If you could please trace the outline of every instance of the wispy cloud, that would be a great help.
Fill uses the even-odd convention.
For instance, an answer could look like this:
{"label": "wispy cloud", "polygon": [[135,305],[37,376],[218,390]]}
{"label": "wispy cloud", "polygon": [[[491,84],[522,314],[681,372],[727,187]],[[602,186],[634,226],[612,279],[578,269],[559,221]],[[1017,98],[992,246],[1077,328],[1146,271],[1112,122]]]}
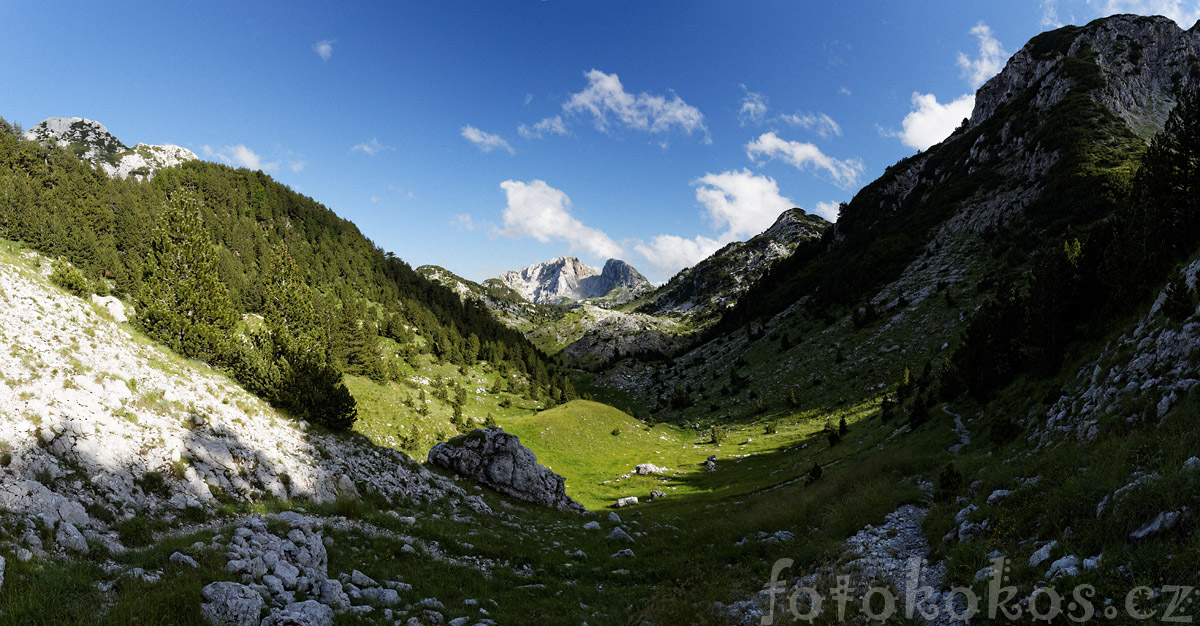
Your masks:
{"label": "wispy cloud", "polygon": [[215,147],[207,145],[201,147],[202,153],[206,156],[234,166],[255,170],[273,171],[278,169],[280,165],[279,161],[268,162],[261,156],[243,144],[238,144],[233,146]]}
{"label": "wispy cloud", "polygon": [[977,89],[985,82],[1001,70],[1009,55],[1002,47],[999,41],[994,37],[990,28],[984,22],[980,21],[969,32],[979,40],[979,57],[972,59],[962,52],[958,52],[957,63],[973,89]]}
{"label": "wispy cloud", "polygon": [[1059,20],[1056,0],[1042,0],[1042,9],[1040,23],[1041,27],[1046,28],[1060,28],[1063,24]]}
{"label": "wispy cloud", "polygon": [[773,132],[767,132],[745,146],[747,156],[753,160],[760,156],[768,159],[779,158],[802,171],[811,167],[827,173],[835,185],[845,189],[856,184],[865,167],[861,159],[855,158],[843,160],[836,159],[824,154],[816,145],[809,143],[783,140]]}
{"label": "wispy cloud", "polygon": [[369,156],[373,156],[381,152],[395,150],[393,146],[383,144],[376,138],[372,138],[371,140],[357,144],[351,147],[351,152],[361,152]]}
{"label": "wispy cloud", "polygon": [[474,231],[477,227],[474,222],[473,217],[469,214],[455,214],[452,218],[451,225],[458,230]]}
{"label": "wispy cloud", "polygon": [[538,122],[531,127],[521,123],[518,129],[518,133],[523,137],[530,139],[539,139],[548,134],[559,135],[567,135],[569,132],[564,121],[561,116],[556,115],[544,119]]}
{"label": "wispy cloud", "polygon": [[507,179],[500,186],[506,194],[507,206],[502,212],[503,228],[495,231],[499,235],[512,238],[530,237],[544,243],[556,240],[567,242],[572,250],[603,259],[623,257],[623,249],[601,230],[586,226],[571,213],[573,207],[567,194],[550,186],[542,180],[534,180],[529,183]]}
{"label": "wispy cloud", "polygon": [[468,125],[461,128],[461,135],[466,139],[475,145],[483,152],[487,153],[498,148],[505,150],[511,154],[515,154],[515,151],[507,141],[498,135],[485,132],[478,129],[472,126]]}
{"label": "wispy cloud", "polygon": [[1162,15],[1171,19],[1185,29],[1190,29],[1200,18],[1200,4],[1194,1],[1172,0],[1088,0],[1089,5],[1096,8],[1100,15],[1105,16],[1121,13],[1131,13],[1145,15]]}
{"label": "wispy cloud", "polygon": [[798,113],[789,115],[785,114],[780,116],[781,120],[795,126],[798,126],[815,132],[821,137],[826,139],[836,136],[840,136],[842,133],[841,126],[828,115],[824,113]]}
{"label": "wispy cloud", "polygon": [[667,96],[646,93],[632,94],[626,91],[617,74],[607,74],[599,70],[593,69],[585,73],[589,85],[583,90],[573,94],[563,106],[564,113],[590,115],[596,129],[608,133],[614,126],[652,133],[676,131],[689,135],[696,133],[702,133],[706,142],[711,141],[701,112],[673,93]]}
{"label": "wispy cloud", "polygon": [[749,91],[744,83],[741,87],[744,93],[743,101],[738,113],[739,125],[744,126],[748,124],[757,124],[762,122],[766,114],[768,109],[766,96],[761,93]]}
{"label": "wispy cloud", "polygon": [[322,40],[313,45],[313,49],[323,61],[327,61],[331,58],[333,51],[333,45],[337,40]]}

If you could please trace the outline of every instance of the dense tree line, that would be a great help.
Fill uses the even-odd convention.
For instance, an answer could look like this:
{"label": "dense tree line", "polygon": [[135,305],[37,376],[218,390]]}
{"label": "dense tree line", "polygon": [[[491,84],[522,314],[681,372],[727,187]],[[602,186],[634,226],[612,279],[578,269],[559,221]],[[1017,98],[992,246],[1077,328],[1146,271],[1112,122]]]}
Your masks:
{"label": "dense tree line", "polygon": [[1183,94],[1160,133],[1152,141],[1120,207],[1108,218],[1097,222],[1073,237],[1057,240],[1038,250],[1024,276],[1000,284],[974,315],[944,377],[954,390],[962,388],[981,399],[1011,381],[1020,370],[1048,376],[1059,368],[1065,347],[1078,338],[1102,336],[1114,322],[1143,306],[1165,284],[1170,285],[1162,313],[1180,322],[1195,312],[1195,294],[1188,288],[1176,266],[1200,251],[1200,90]]}
{"label": "dense tree line", "polygon": [[[195,160],[163,171],[149,181],[111,179],[64,147],[46,146],[22,139],[20,129],[0,118],[0,237],[22,241],[51,257],[67,259],[82,272],[92,292],[112,292],[138,302],[139,320],[147,332],[183,353],[229,368],[255,392],[304,414],[302,397],[311,390],[298,381],[334,380],[333,372],[359,373],[381,381],[394,376],[380,355],[380,336],[394,339],[408,358],[427,352],[439,361],[464,366],[487,360],[505,374],[520,373],[529,383],[513,391],[552,402],[574,398],[569,380],[519,333],[498,322],[487,310],[420,276],[392,253],[385,253],[354,226],[319,203],[276,182],[264,173]],[[251,350],[226,345],[247,314],[262,316],[269,340],[250,340]],[[320,312],[309,317],[304,311],[280,312],[296,302],[296,289],[304,292],[302,309]],[[320,353],[307,361],[299,356]]]}

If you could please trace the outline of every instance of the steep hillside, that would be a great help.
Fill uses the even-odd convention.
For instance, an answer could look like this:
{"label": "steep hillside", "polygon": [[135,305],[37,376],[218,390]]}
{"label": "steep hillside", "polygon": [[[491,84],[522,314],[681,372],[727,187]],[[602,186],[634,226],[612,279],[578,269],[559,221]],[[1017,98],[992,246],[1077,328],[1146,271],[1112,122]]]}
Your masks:
{"label": "steep hillside", "polygon": [[[382,385],[405,382],[429,354],[433,365],[446,364],[467,368],[483,362],[517,376],[510,389],[534,401],[553,402],[572,397],[569,383],[523,336],[494,319],[485,309],[418,275],[399,259],[380,250],[355,227],[316,202],[277,183],[264,174],[195,160],[159,172],[152,180],[110,179],[62,147],[49,147],[21,138],[6,122],[0,128],[0,185],[12,200],[9,209],[0,215],[0,236],[19,239],[52,256],[62,256],[80,271],[74,289],[106,295],[110,292],[137,304],[137,325],[188,357],[201,359],[234,375],[242,384],[277,405],[300,414],[326,415],[344,425],[354,421],[354,400],[341,385],[341,373],[365,376]],[[95,139],[100,131],[95,125],[71,124],[95,145],[112,145]],[[178,272],[184,267],[204,268],[189,276]],[[248,340],[231,341],[239,330]],[[319,349],[302,347],[307,340]]]}
{"label": "steep hillside", "polygon": [[800,244],[819,238],[831,225],[819,216],[809,214],[797,207],[781,214],[770,228],[747,241],[731,243],[695,265],[681,271],[665,285],[639,299],[636,310],[641,313],[688,318],[692,323],[701,325],[718,319],[725,310],[733,306],[772,265],[792,254]]}
{"label": "steep hillside", "polygon": [[463,278],[441,267],[429,265],[417,267],[417,272],[431,281],[444,286],[457,294],[465,302],[471,301],[477,302],[491,311],[504,323],[513,328],[524,331],[534,327],[561,314],[562,310],[552,306],[534,304],[498,279],[488,279],[481,284]]}

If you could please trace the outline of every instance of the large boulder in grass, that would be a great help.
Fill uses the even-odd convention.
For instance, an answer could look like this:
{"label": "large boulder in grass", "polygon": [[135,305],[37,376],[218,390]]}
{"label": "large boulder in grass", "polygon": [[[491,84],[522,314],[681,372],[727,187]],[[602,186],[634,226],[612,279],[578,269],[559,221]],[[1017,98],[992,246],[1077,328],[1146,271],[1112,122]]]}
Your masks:
{"label": "large boulder in grass", "polygon": [[498,428],[479,429],[434,446],[427,455],[429,463],[446,468],[508,496],[521,500],[567,511],[584,512],[584,508],[565,494],[565,478],[538,464],[535,453],[520,443],[519,438]]}

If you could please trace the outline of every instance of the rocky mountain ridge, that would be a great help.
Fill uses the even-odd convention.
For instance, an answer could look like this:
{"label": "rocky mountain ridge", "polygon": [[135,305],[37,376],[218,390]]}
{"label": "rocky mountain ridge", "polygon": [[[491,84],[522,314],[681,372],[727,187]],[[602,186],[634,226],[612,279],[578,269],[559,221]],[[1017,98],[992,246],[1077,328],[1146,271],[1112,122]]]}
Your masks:
{"label": "rocky mountain ridge", "polygon": [[52,141],[68,146],[82,159],[90,162],[111,177],[122,178],[133,176],[140,179],[152,177],[159,170],[189,161],[198,159],[197,155],[185,148],[175,145],[151,145],[139,143],[130,149],[109,132],[105,126],[98,122],[77,117],[65,118],[51,117],[30,128],[25,134],[26,139],[46,143]]}
{"label": "rocky mountain ridge", "polygon": [[560,257],[547,262],[535,264],[503,274],[497,279],[527,300],[536,304],[557,304],[590,299],[603,299],[616,305],[627,302],[652,289],[651,283],[634,268],[620,259],[608,259],[600,273],[575,257]]}
{"label": "rocky mountain ridge", "polygon": [[831,224],[819,216],[810,214],[799,208],[794,208],[780,214],[771,227],[745,242],[733,242],[696,264],[681,271],[666,284],[644,297],[636,310],[641,313],[707,319],[716,317],[735,302],[776,262],[790,255],[800,243],[818,238]]}

